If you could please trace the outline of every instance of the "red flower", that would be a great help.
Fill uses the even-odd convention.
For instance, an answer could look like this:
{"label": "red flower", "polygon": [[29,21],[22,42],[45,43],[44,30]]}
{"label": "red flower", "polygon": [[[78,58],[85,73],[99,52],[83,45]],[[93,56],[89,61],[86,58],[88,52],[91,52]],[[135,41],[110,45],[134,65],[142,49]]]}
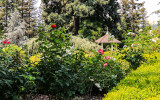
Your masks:
{"label": "red flower", "polygon": [[104,51],[101,49],[100,50],[99,48],[98,53],[102,55],[104,54]]}
{"label": "red flower", "polygon": [[50,26],[54,29],[55,27],[56,29],[56,25],[54,24]]}
{"label": "red flower", "polygon": [[103,66],[104,67],[108,65],[106,62]]}
{"label": "red flower", "polygon": [[80,59],[80,57],[77,58]]}
{"label": "red flower", "polygon": [[5,39],[3,43],[5,44],[9,44],[8,39],[6,39],[6,41]]}
{"label": "red flower", "polygon": [[58,38],[62,38],[61,35],[63,34],[60,34]]}

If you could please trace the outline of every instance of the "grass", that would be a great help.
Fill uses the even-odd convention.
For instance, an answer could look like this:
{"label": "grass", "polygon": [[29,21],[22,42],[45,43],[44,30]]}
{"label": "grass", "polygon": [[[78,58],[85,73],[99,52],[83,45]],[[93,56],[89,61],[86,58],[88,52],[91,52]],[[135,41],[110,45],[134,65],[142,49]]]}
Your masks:
{"label": "grass", "polygon": [[155,54],[149,55],[144,55],[148,61],[149,63],[145,63],[140,66],[137,70],[132,71],[124,78],[126,79],[120,80],[122,81],[107,94],[105,96],[102,100],[159,100],[160,98],[160,74],[160,53],[156,53],[157,57],[155,57]]}

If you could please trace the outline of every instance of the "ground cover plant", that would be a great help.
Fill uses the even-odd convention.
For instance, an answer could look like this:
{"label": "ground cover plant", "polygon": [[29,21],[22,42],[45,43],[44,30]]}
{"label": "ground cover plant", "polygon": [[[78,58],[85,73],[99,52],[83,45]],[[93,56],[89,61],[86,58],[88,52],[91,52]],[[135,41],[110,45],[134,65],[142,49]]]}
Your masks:
{"label": "ground cover plant", "polygon": [[[156,54],[157,58],[156,60],[154,57],[153,57],[156,62],[152,62],[151,64],[147,64],[145,63],[140,66],[137,70],[133,71],[126,76],[125,79],[121,80],[121,81],[112,91],[107,94],[105,98],[102,99],[105,100],[131,100],[129,99],[137,100],[141,100],[139,99],[146,100],[158,100],[159,96],[159,83],[160,85],[159,78],[160,65],[159,58],[160,53]],[[147,58],[150,59],[150,56]]]}

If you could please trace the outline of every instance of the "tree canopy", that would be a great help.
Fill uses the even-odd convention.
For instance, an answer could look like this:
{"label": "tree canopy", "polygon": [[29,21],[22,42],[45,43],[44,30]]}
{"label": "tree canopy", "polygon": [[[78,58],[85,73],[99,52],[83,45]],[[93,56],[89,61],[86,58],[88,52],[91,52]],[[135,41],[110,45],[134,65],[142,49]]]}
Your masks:
{"label": "tree canopy", "polygon": [[[118,4],[117,0],[61,0],[63,1],[55,0],[43,0],[44,6],[43,18],[47,24],[52,23],[50,22],[55,23],[59,26],[65,26],[68,31],[74,33],[74,35],[78,35],[79,29],[85,37],[90,37],[92,41],[93,40],[97,39],[99,35],[105,34],[105,32],[107,28],[108,27],[113,34],[119,36],[115,33],[118,32],[117,27],[117,23],[120,23],[120,17],[117,11],[119,7]],[[96,33],[94,32],[98,30],[101,32]],[[86,22],[90,23],[90,26],[87,25]],[[89,33],[83,30],[88,30]]]}

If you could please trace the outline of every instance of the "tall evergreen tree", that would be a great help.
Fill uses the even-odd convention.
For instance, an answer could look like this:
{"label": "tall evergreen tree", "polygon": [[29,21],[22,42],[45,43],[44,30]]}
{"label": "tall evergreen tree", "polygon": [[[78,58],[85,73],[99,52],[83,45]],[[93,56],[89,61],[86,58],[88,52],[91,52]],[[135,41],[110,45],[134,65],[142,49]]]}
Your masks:
{"label": "tall evergreen tree", "polygon": [[8,20],[10,17],[10,13],[12,13],[16,10],[14,9],[18,9],[20,13],[22,19],[24,19],[26,24],[25,25],[27,30],[32,30],[32,27],[36,25],[35,22],[34,13],[36,12],[33,12],[34,8],[34,5],[37,0],[4,0],[0,2],[0,17],[1,21],[0,24],[3,30],[4,25],[6,27],[7,27],[8,21]]}
{"label": "tall evergreen tree", "polygon": [[4,7],[5,3],[4,1],[0,1],[0,30],[3,30],[4,22],[6,22],[4,16],[5,18],[5,5]]}
{"label": "tall evergreen tree", "polygon": [[36,1],[34,0],[18,0],[18,6],[19,4],[18,9],[21,15],[21,18],[24,19],[26,28],[29,34],[32,34],[32,31],[36,25],[34,15],[33,13],[36,13],[32,11],[34,10],[34,5]]}
{"label": "tall evergreen tree", "polygon": [[146,22],[146,11],[144,7],[144,3],[146,2],[138,3],[133,0],[121,0],[120,5],[121,3],[121,8],[120,10],[122,22],[122,31],[123,29],[126,33],[127,31],[128,30],[132,30],[130,31],[135,32],[137,33],[140,28],[140,26],[144,27]]}

